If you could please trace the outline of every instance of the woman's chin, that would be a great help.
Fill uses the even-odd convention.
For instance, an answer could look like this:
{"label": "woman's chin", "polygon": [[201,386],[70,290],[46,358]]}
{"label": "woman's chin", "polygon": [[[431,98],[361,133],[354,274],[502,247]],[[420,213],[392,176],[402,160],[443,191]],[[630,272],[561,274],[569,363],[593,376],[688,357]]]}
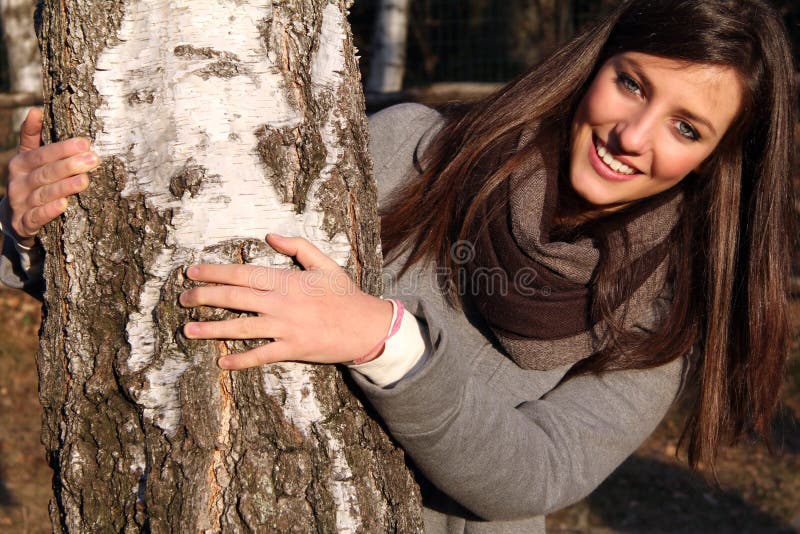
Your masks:
{"label": "woman's chin", "polygon": [[620,195],[619,192],[610,191],[600,183],[591,183],[587,184],[582,181],[576,180],[572,180],[572,187],[573,190],[582,203],[585,203],[590,210],[600,212],[617,210],[628,204],[631,200]]}

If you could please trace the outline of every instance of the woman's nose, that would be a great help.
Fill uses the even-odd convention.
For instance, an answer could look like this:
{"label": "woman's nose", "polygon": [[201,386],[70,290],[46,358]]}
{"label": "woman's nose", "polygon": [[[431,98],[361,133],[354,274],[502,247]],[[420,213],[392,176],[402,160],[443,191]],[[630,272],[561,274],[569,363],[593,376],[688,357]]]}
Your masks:
{"label": "woman's nose", "polygon": [[634,154],[642,154],[651,148],[654,128],[655,124],[654,117],[643,111],[619,121],[614,129],[614,134],[620,149],[623,153]]}

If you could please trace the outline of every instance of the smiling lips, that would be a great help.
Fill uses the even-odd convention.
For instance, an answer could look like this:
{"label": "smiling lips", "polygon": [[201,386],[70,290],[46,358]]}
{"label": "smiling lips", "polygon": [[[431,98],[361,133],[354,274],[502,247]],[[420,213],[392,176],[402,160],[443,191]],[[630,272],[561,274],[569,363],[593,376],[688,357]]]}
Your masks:
{"label": "smiling lips", "polygon": [[618,160],[611,155],[603,143],[598,138],[593,136],[593,142],[590,147],[589,152],[589,161],[595,171],[601,176],[609,180],[616,181],[627,181],[634,178],[641,173],[638,169],[632,167]]}

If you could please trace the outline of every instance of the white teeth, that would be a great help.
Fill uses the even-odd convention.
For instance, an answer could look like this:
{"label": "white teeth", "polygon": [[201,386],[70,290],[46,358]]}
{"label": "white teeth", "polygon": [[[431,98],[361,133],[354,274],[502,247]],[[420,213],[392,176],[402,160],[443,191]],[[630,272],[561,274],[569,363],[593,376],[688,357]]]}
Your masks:
{"label": "white teeth", "polygon": [[606,165],[607,165],[613,170],[622,174],[634,174],[635,170],[612,157],[604,146],[597,142],[596,147],[597,153]]}

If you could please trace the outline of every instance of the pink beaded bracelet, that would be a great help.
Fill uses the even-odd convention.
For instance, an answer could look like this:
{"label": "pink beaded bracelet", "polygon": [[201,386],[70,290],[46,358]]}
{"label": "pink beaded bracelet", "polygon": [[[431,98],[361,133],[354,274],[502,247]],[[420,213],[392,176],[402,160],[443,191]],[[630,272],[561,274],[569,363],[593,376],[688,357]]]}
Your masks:
{"label": "pink beaded bracelet", "polygon": [[394,299],[389,299],[393,305],[393,320],[390,328],[388,334],[363,356],[353,361],[353,365],[365,363],[368,358],[374,353],[378,351],[399,329],[401,325],[404,312],[404,306],[401,300]]}

